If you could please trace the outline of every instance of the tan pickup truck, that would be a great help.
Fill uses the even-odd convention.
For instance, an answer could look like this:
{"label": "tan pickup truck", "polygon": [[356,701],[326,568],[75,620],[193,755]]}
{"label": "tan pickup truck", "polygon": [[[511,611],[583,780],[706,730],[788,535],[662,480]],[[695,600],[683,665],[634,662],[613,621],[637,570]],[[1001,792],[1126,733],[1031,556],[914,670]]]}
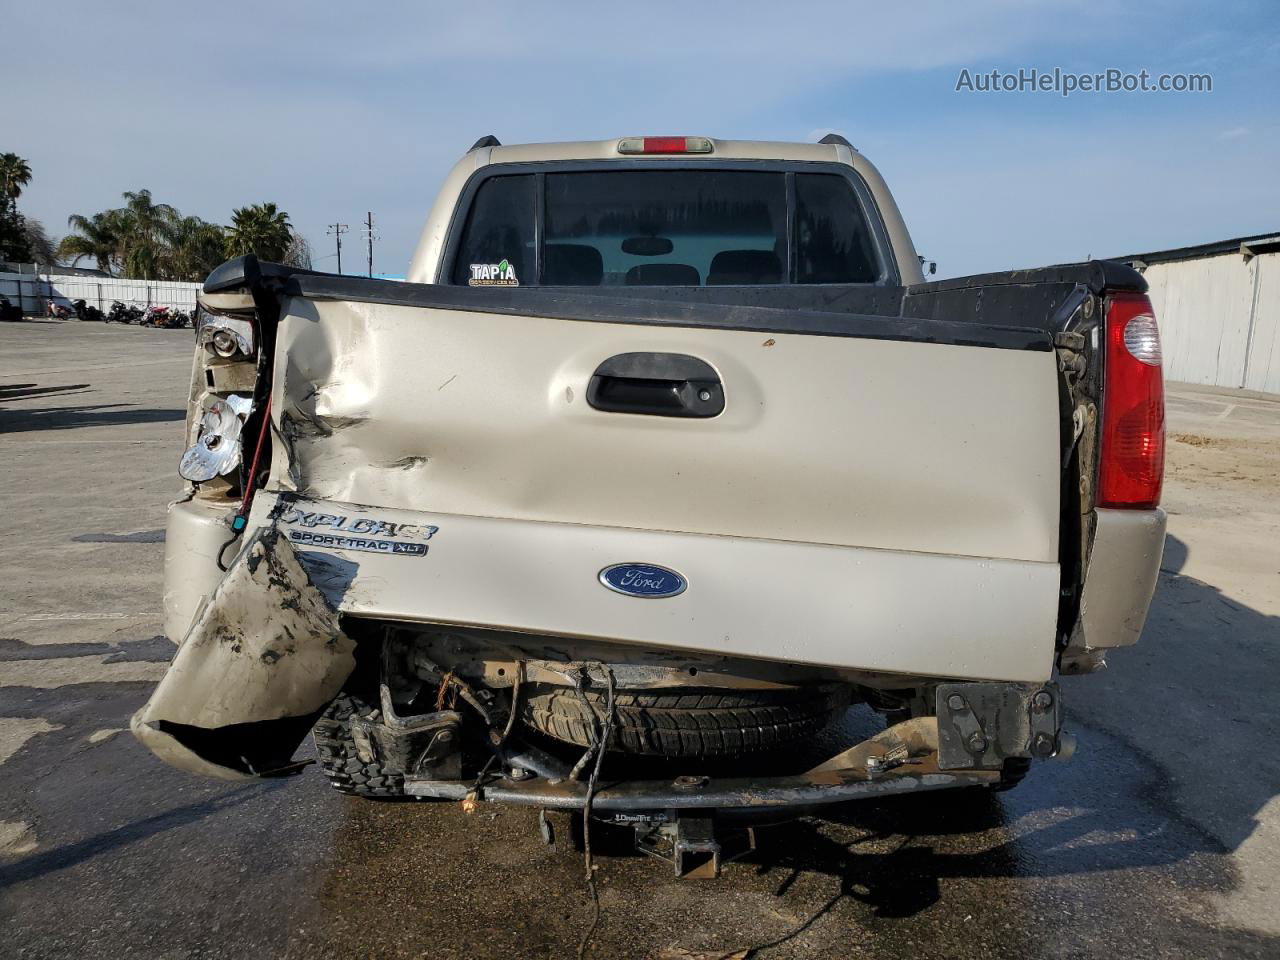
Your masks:
{"label": "tan pickup truck", "polygon": [[[672,136],[511,147],[485,137],[446,178],[405,283],[314,273],[242,258],[218,268],[204,284],[190,400],[187,494],[169,512],[165,590],[167,630],[179,651],[132,729],[163,760],[193,771],[234,778],[293,773],[310,761],[294,754],[312,731],[319,765],[338,789],[355,794],[520,803],[634,824],[640,844],[675,857],[718,849],[710,824],[730,813],[802,810],[861,797],[945,787],[1006,788],[1068,746],[1056,675],[1096,670],[1107,651],[1138,639],[1156,581],[1166,521],[1159,505],[1165,435],[1159,336],[1140,275],[1101,261],[927,283],[897,206],[874,166],[840,137],[803,145]],[[857,744],[816,735],[858,702],[885,715],[886,730]]]}

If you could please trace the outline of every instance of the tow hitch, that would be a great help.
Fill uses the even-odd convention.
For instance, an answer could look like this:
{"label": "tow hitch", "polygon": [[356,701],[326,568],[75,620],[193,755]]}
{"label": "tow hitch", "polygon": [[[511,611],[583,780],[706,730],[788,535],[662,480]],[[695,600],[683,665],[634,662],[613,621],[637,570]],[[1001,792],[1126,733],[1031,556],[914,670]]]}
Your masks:
{"label": "tow hitch", "polygon": [[723,864],[739,858],[755,849],[754,828],[722,823],[710,816],[675,813],[657,822],[635,825],[635,846],[638,851],[673,865],[676,878],[707,879],[718,877]]}
{"label": "tow hitch", "polygon": [[[599,817],[600,821],[617,827],[634,830],[634,847],[637,851],[672,865],[677,879],[711,879],[719,876],[723,864],[731,862],[754,850],[757,845],[753,826],[738,824],[700,812],[692,813],[670,810],[655,811],[619,812],[607,817]],[[547,846],[555,843],[556,829],[553,823],[552,815],[573,816],[563,811],[552,812],[544,808],[539,814],[539,831]]]}

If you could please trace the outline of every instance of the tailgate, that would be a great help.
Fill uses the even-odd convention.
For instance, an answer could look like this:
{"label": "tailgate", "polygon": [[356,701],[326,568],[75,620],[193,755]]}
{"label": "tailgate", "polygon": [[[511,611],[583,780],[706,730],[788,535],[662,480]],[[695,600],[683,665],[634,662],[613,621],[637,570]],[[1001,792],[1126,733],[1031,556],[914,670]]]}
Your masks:
{"label": "tailgate", "polygon": [[[463,516],[698,534],[1057,564],[1059,522],[1059,420],[1056,359],[1045,335],[986,329],[915,320],[824,316],[820,334],[793,332],[805,319],[779,310],[721,308],[710,325],[695,325],[686,306],[630,302],[618,316],[568,319],[555,315],[295,295],[285,299],[277,335],[273,412],[287,456],[274,458],[272,487],[312,499]],[[709,368],[723,397],[723,413],[708,418],[596,409],[587,399],[592,379],[610,359],[636,354],[691,359]],[[677,326],[659,314],[682,316]]]}

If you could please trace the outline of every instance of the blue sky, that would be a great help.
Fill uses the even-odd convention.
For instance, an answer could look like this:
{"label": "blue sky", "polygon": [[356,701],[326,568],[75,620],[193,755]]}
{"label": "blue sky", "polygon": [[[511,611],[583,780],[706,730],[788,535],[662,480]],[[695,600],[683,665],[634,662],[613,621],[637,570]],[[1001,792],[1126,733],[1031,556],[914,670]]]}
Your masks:
{"label": "blue sky", "polygon": [[[239,3],[89,4],[60,3],[56,27],[38,5],[11,5],[5,14],[6,34],[44,40],[8,46],[0,64],[7,109],[0,147],[28,158],[35,176],[19,205],[58,235],[69,216],[117,205],[121,191],[146,187],[184,212],[226,223],[232,206],[272,199],[312,242],[321,269],[333,269],[327,222],[357,224],[372,209],[378,223],[375,271],[402,272],[442,175],[477,137],[491,132],[507,143],[670,133],[800,141],[838,130],[878,165],[898,199],[918,247],[947,276],[1178,246],[1280,229],[1280,12],[1276,0],[1148,3],[1067,2],[763,3],[752,2],[534,3]],[[1035,68],[1083,73],[1108,69],[1210,73],[1212,93],[956,93],[958,72]]]}

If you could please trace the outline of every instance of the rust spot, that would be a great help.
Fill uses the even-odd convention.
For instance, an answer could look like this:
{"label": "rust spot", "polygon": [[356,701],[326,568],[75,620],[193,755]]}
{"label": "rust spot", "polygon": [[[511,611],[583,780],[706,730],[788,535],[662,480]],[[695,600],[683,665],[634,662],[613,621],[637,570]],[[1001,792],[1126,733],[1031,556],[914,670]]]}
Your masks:
{"label": "rust spot", "polygon": [[761,346],[767,348],[772,347],[776,344],[776,340],[773,338],[769,338],[762,342]]}

